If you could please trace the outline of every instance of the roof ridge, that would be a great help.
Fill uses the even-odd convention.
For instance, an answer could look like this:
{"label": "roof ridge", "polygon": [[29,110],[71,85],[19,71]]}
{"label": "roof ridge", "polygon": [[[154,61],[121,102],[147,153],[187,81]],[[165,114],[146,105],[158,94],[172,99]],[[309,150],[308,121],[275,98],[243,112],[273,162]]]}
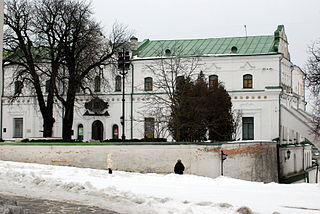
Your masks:
{"label": "roof ridge", "polygon": [[257,37],[274,37],[274,35],[254,35],[252,36],[235,36],[219,37],[204,38],[194,39],[155,39],[157,40],[147,39],[151,42],[155,42],[168,41],[176,41],[181,40],[185,41],[192,40],[204,40],[215,39],[219,39],[236,38],[240,38]]}

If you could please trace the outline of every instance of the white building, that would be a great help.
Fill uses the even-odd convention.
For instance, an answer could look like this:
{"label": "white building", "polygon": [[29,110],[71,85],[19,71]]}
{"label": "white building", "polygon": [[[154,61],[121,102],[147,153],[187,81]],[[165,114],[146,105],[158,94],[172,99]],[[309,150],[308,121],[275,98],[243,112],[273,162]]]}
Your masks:
{"label": "white building", "polygon": [[[287,38],[283,26],[278,26],[273,35],[223,38],[184,40],[169,40],[153,41],[147,40],[137,43],[137,39],[132,39],[132,47],[137,50],[132,51],[132,66],[127,75],[125,87],[125,134],[127,139],[149,137],[164,137],[152,133],[153,122],[152,115],[148,114],[147,104],[154,98],[151,94],[160,94],[164,92],[156,88],[155,77],[148,67],[159,60],[159,50],[164,51],[163,55],[170,55],[173,49],[178,44],[184,58],[194,57],[195,50],[200,63],[196,70],[196,75],[202,70],[209,82],[218,80],[223,82],[231,97],[235,109],[242,111],[242,126],[236,139],[247,140],[267,140],[280,139],[280,143],[297,143],[302,141],[306,138],[313,142],[313,137],[309,131],[311,127],[311,117],[305,112],[305,93],[304,72],[290,60]],[[122,96],[121,77],[110,73],[110,69],[104,69],[104,75],[109,78],[108,87],[98,79],[94,87],[101,100],[108,103],[108,107],[98,112],[85,106],[92,98],[87,95],[79,93],[77,101],[73,127],[75,139],[79,138],[84,140],[121,138],[122,132],[120,120],[122,113]],[[5,68],[4,93],[2,106],[4,118],[2,122],[2,139],[42,137],[42,120],[41,115],[37,108],[37,101],[34,95],[25,89],[25,95],[12,102],[8,99],[14,90],[15,84],[11,84],[14,68]],[[55,113],[54,137],[62,137],[62,119],[63,109],[57,106]]]}

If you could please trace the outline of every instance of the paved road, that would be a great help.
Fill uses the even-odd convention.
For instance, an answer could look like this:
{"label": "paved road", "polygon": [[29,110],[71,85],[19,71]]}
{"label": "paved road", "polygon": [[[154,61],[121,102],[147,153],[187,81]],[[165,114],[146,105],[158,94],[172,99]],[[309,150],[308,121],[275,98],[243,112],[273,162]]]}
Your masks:
{"label": "paved road", "polygon": [[21,206],[25,212],[25,214],[80,214],[119,214],[117,213],[109,210],[103,209],[96,207],[87,206],[75,204],[62,202],[46,200],[36,199],[32,199],[23,197],[11,196],[0,195],[0,199],[6,199],[13,200],[17,201],[18,206]]}

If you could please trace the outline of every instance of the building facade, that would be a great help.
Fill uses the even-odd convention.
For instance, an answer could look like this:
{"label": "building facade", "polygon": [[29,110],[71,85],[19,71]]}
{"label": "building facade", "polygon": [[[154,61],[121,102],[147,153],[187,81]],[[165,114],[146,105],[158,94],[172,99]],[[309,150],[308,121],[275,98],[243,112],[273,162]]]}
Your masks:
{"label": "building facade", "polygon": [[[169,59],[175,56],[179,48],[179,55],[184,62],[180,64],[192,69],[195,76],[202,71],[206,78],[209,85],[219,81],[224,84],[231,97],[234,109],[241,115],[239,130],[236,134],[235,140],[278,140],[284,144],[292,144],[301,142],[306,138],[313,142],[313,137],[310,133],[311,125],[311,118],[306,111],[304,72],[291,62],[286,34],[283,26],[278,26],[273,35],[223,38],[184,40],[163,40],[155,41],[145,40],[139,43],[135,37],[131,39],[131,66],[125,78],[125,139],[142,138],[155,138],[159,137],[171,139],[163,124],[156,118],[168,114],[160,104],[158,114],[154,113],[155,105],[159,104],[158,100],[166,96],[166,90],[160,87],[158,74],[163,58]],[[112,68],[106,67],[103,71],[103,78],[98,75],[92,83],[92,87],[97,95],[95,99],[86,94],[79,93],[76,99],[76,107],[73,126],[74,133],[73,138],[88,141],[93,140],[116,139],[122,136],[121,120],[122,112],[122,77],[117,71],[111,72]],[[2,100],[3,118],[2,123],[2,139],[42,137],[42,118],[37,106],[37,101],[31,89],[26,86],[22,88],[24,95],[13,101],[9,99],[13,92],[20,88],[17,82],[13,83],[12,79],[16,67],[9,67],[4,70],[4,77],[3,84],[5,89]],[[62,120],[63,110],[57,101],[55,111],[54,137],[62,137]],[[92,106],[104,106],[96,109]],[[43,86],[45,91],[45,79]],[[194,66],[196,60],[197,66]],[[176,74],[175,78],[180,74]]]}

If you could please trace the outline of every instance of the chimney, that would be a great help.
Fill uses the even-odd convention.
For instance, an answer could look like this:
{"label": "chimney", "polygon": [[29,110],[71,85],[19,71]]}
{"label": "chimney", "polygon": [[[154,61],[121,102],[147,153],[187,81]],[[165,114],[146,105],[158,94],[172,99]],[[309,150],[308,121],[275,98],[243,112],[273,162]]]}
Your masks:
{"label": "chimney", "polygon": [[137,50],[138,46],[138,38],[137,38],[133,36],[133,37],[130,38],[130,47],[131,51],[133,51]]}

